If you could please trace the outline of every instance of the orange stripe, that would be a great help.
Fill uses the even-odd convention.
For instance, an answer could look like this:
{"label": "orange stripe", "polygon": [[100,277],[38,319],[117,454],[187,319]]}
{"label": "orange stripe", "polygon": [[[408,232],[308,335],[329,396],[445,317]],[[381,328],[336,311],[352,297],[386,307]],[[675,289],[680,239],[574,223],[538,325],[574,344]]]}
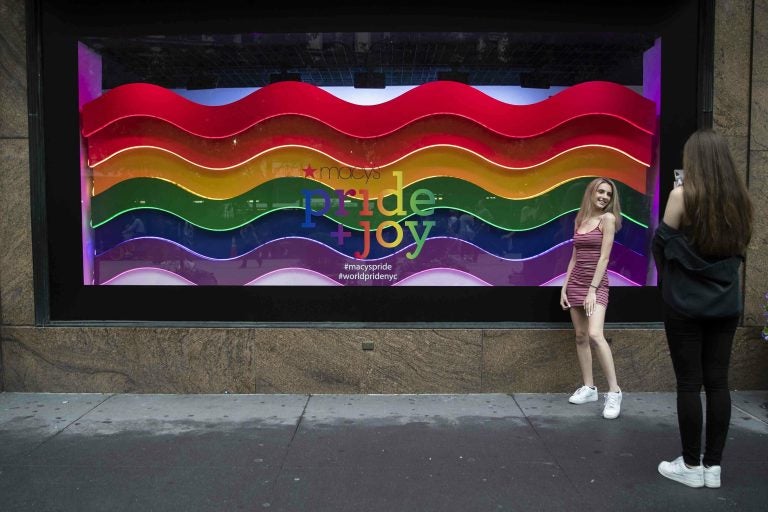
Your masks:
{"label": "orange stripe", "polygon": [[[522,170],[508,169],[487,161],[462,149],[446,147],[432,147],[415,153],[392,164],[375,169],[379,176],[366,179],[362,170],[355,171],[361,179],[344,179],[317,176],[319,181],[335,189],[367,189],[371,198],[378,197],[382,190],[395,188],[394,171],[402,172],[404,187],[429,177],[442,176],[458,178],[475,184],[501,197],[523,199],[541,194],[563,182],[586,176],[605,176],[622,182],[640,192],[645,193],[645,166],[612,149],[591,147],[577,148],[543,164]],[[225,199],[237,196],[270,180],[282,177],[305,177],[304,169],[310,166],[315,169],[338,167],[345,165],[312,149],[288,147],[275,149],[230,170],[210,170],[189,163],[174,155],[154,149],[138,149],[119,154],[94,169],[94,196],[124,180],[140,177],[153,177],[170,181],[195,194],[208,198]]]}

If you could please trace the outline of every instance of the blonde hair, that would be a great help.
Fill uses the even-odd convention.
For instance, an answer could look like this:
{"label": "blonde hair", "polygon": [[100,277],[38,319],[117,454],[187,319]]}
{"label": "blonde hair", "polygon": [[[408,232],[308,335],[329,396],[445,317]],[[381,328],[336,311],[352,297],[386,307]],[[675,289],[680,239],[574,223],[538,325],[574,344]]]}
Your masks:
{"label": "blonde hair", "polygon": [[619,231],[621,227],[621,211],[618,190],[613,181],[607,178],[599,177],[591,181],[587,186],[584,193],[580,207],[575,220],[575,229],[577,229],[585,218],[589,216],[592,211],[593,206],[592,197],[596,190],[601,184],[606,183],[612,188],[612,196],[610,201],[603,211],[612,213],[615,218],[615,230]]}
{"label": "blonde hair", "polygon": [[683,223],[689,227],[689,240],[704,256],[721,257],[728,257],[744,253],[752,235],[753,215],[752,204],[744,182],[737,172],[729,149],[724,138],[709,128],[693,132],[683,147],[683,166],[685,173],[683,186],[684,212]]}

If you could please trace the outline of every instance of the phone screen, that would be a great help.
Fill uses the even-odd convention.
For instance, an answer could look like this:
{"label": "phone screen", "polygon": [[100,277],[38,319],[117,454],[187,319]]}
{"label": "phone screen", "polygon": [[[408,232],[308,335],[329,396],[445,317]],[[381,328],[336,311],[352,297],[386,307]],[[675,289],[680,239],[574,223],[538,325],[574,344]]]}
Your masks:
{"label": "phone screen", "polygon": [[682,169],[675,169],[674,172],[674,186],[677,187],[683,184],[684,170]]}

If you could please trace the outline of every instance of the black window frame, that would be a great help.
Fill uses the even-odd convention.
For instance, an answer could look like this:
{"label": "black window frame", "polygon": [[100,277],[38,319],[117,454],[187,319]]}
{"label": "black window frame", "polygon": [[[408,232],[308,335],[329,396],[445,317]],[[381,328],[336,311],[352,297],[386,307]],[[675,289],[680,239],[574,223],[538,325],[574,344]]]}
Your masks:
{"label": "black window frame", "polygon": [[[392,3],[387,6],[363,6],[350,2],[336,2],[323,8],[266,6],[244,1],[212,3],[206,8],[189,9],[179,2],[98,2],[86,0],[27,0],[30,151],[36,315],[38,325],[101,322],[132,323],[138,322],[199,324],[399,326],[403,325],[480,326],[502,325],[557,326],[570,320],[558,305],[558,287],[192,287],[86,286],[82,284],[78,114],[77,109],[77,40],[82,37],[166,32],[209,33],[255,30],[282,32],[425,30],[466,31],[656,31],[662,39],[662,110],[660,132],[660,209],[665,203],[672,185],[672,169],[680,165],[682,143],[698,126],[711,125],[712,77],[713,2],[685,0],[662,3],[613,2],[532,2],[504,7],[448,8],[427,3]],[[661,302],[657,287],[613,287],[606,322],[634,325],[661,320]]]}

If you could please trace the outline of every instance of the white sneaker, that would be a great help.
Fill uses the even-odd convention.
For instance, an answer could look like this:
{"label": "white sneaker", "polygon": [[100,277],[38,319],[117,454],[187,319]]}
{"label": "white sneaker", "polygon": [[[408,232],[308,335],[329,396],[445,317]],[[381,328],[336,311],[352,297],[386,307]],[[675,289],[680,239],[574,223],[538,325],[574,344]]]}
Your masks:
{"label": "white sneaker", "polygon": [[714,465],[709,467],[704,466],[703,473],[703,477],[704,485],[708,488],[721,488],[721,466],[717,465]]}
{"label": "white sneaker", "polygon": [[665,477],[693,488],[700,488],[704,486],[704,477],[703,464],[689,469],[685,464],[682,455],[671,462],[663,461],[659,464],[658,469],[659,473]]}
{"label": "white sneaker", "polygon": [[571,404],[583,404],[589,402],[598,401],[598,392],[596,387],[591,387],[584,385],[576,390],[568,400]]}
{"label": "white sneaker", "polygon": [[605,403],[603,411],[603,417],[606,419],[614,419],[618,417],[621,410],[622,394],[621,390],[618,392],[609,392],[605,394]]}

